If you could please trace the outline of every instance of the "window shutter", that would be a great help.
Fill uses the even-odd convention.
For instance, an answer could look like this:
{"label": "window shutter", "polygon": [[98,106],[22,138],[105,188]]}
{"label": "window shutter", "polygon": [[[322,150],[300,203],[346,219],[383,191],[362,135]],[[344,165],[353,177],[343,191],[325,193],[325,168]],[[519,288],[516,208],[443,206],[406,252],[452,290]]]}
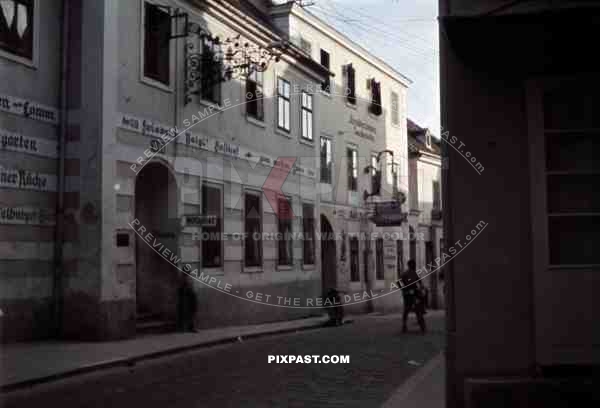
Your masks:
{"label": "window shutter", "polygon": [[353,64],[349,64],[347,68],[347,74],[348,82],[347,80],[348,88],[348,101],[353,104],[357,103],[356,102],[355,81],[355,70],[352,65]]}

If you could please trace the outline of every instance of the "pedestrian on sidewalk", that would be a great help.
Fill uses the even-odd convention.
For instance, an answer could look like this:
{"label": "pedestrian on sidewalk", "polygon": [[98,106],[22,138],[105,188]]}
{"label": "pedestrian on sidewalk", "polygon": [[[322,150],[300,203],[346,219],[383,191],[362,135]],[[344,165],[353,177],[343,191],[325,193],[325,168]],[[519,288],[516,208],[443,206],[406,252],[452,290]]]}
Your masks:
{"label": "pedestrian on sidewalk", "polygon": [[189,332],[196,332],[195,322],[195,318],[197,306],[196,295],[194,291],[193,284],[190,278],[184,275],[181,280],[181,284],[178,290],[177,303],[177,323],[178,331]]}
{"label": "pedestrian on sidewalk", "polygon": [[416,271],[416,262],[412,259],[407,262],[407,272],[402,277],[404,306],[403,317],[403,333],[407,332],[407,319],[410,312],[413,311],[416,315],[418,323],[422,333],[425,333],[426,327],[424,316],[425,312],[425,294],[423,285]]}
{"label": "pedestrian on sidewalk", "polygon": [[341,304],[341,298],[340,294],[338,290],[334,288],[330,288],[327,293],[326,298],[332,303],[333,307],[329,306],[327,309],[329,316],[329,320],[325,325],[337,326],[343,324],[343,307]]}

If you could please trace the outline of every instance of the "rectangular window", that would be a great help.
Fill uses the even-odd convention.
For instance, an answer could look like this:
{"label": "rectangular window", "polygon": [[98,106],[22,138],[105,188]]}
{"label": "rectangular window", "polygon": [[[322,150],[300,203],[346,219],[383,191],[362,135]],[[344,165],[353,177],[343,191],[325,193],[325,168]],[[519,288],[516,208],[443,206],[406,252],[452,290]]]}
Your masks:
{"label": "rectangular window", "polygon": [[399,117],[400,117],[399,112],[399,96],[397,93],[393,92],[391,94],[391,118],[392,124],[397,125],[399,125],[400,120]]}
{"label": "rectangular window", "polygon": [[247,101],[246,106],[246,111],[248,116],[261,121],[264,121],[264,114],[263,73],[261,72],[254,71],[248,77],[246,81],[246,97]]}
{"label": "rectangular window", "polygon": [[278,218],[278,231],[279,235],[278,240],[278,261],[279,265],[290,266],[293,262],[293,251],[292,228],[292,212],[290,203],[286,197],[280,197],[278,200],[278,210],[277,214]]}
{"label": "rectangular window", "polygon": [[245,246],[245,265],[248,267],[258,267],[262,266],[262,217],[261,194],[246,193],[244,201],[245,207],[245,236],[244,240]]}
{"label": "rectangular window", "polygon": [[202,99],[214,103],[220,103],[221,99],[221,85],[223,78],[223,70],[222,63],[218,62],[218,56],[220,45],[218,44],[208,37],[203,37],[201,63],[201,86],[200,91]]}
{"label": "rectangular window", "polygon": [[440,184],[439,180],[433,180],[432,183],[433,203],[433,209],[438,210],[442,209],[441,208],[441,197]]}
{"label": "rectangular window", "polygon": [[277,84],[278,106],[277,113],[278,111],[278,128],[284,130],[288,132],[291,130],[290,123],[290,83],[282,78],[278,78]]}
{"label": "rectangular window", "polygon": [[144,48],[144,76],[168,86],[170,83],[170,47],[171,25],[171,16],[166,10],[154,4],[145,3]]}
{"label": "rectangular window", "polygon": [[303,264],[308,265],[314,265],[315,261],[315,244],[314,211],[314,206],[311,204],[303,204],[302,208],[303,224]]}
{"label": "rectangular window", "polygon": [[[322,66],[328,70],[330,70],[330,54],[326,51],[322,49],[321,48],[320,57],[320,62]],[[331,91],[331,80],[329,76],[321,83],[321,88],[323,92],[330,93]]]}
{"label": "rectangular window", "polygon": [[371,154],[371,194],[374,195],[379,195],[381,188],[381,174],[379,171],[379,164],[377,160],[378,154]]}
{"label": "rectangular window", "polygon": [[383,238],[378,238],[376,241],[376,280],[384,280],[384,243]]}
{"label": "rectangular window", "polygon": [[358,177],[358,162],[357,149],[352,147],[347,147],[347,165],[348,187],[348,191],[357,191],[358,187],[357,185]]}
{"label": "rectangular window", "polygon": [[346,97],[348,103],[355,105],[356,103],[356,98],[355,75],[355,70],[352,65],[353,64],[348,64],[343,67],[344,81],[344,89]]}
{"label": "rectangular window", "polygon": [[350,265],[351,281],[356,282],[360,281],[359,268],[359,242],[357,237],[350,237],[349,242],[350,240]]}
{"label": "rectangular window", "polygon": [[371,98],[371,103],[369,109],[371,113],[378,116],[382,114],[381,88],[381,83],[372,79],[370,80]]}
{"label": "rectangular window", "polygon": [[310,93],[302,92],[301,120],[302,128],[302,136],[304,139],[312,141],[313,139],[313,97]]}
{"label": "rectangular window", "polygon": [[404,260],[403,241],[401,240],[396,240],[396,247],[397,269],[397,279],[400,279],[402,275],[404,266]]}
{"label": "rectangular window", "polygon": [[597,113],[600,85],[593,81],[585,84],[586,92],[582,91],[582,83],[566,81],[556,88],[546,90],[543,95],[543,108],[545,157],[543,157],[546,202],[545,207],[547,211],[545,219],[548,231],[548,239],[549,263],[551,267],[561,267],[579,265],[600,265],[600,253],[597,249],[600,244],[600,164],[598,157],[600,146],[598,136],[600,132],[600,120]]}
{"label": "rectangular window", "polygon": [[29,60],[33,59],[34,12],[34,0],[10,0],[8,1],[0,1],[0,12],[2,16],[0,19],[0,49],[9,53]]}
{"label": "rectangular window", "polygon": [[331,184],[332,182],[333,167],[332,154],[332,144],[331,140],[327,138],[321,137],[321,148],[320,153],[321,175],[320,179],[321,183]]}
{"label": "rectangular window", "polygon": [[202,232],[202,263],[203,267],[220,267],[223,265],[222,246],[222,192],[219,187],[203,184],[202,187],[202,215],[215,216],[217,221],[215,226],[204,226]]}
{"label": "rectangular window", "polygon": [[371,256],[371,242],[369,239],[365,239],[364,242],[365,248],[364,246],[363,257],[363,270],[365,283],[369,283],[370,260]]}

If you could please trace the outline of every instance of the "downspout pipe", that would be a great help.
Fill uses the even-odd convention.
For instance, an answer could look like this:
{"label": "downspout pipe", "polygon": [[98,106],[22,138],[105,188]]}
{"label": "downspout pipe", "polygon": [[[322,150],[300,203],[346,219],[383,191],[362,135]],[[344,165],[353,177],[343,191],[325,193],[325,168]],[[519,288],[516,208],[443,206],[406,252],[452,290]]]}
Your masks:
{"label": "downspout pipe", "polygon": [[61,336],[62,332],[63,283],[63,275],[64,271],[63,260],[64,220],[65,173],[66,139],[68,124],[68,101],[67,97],[68,87],[67,81],[69,56],[68,52],[69,40],[69,32],[70,24],[68,15],[70,8],[70,0],[62,0],[62,29],[60,41],[60,56],[61,60],[60,65],[60,116],[58,142],[58,166],[57,189],[56,216],[55,241],[54,252],[54,262],[52,295],[53,301],[53,337],[57,338]]}

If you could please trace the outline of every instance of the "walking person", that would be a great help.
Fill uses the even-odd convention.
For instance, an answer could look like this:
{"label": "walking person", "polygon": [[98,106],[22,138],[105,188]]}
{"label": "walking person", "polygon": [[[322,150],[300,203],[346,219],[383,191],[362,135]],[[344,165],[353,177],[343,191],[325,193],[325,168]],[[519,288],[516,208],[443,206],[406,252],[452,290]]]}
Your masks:
{"label": "walking person", "polygon": [[195,317],[197,306],[196,297],[191,279],[183,275],[181,284],[178,291],[177,302],[178,302],[177,325],[179,331],[188,332],[196,332],[195,323]]}
{"label": "walking person", "polygon": [[407,320],[408,316],[411,311],[415,312],[422,334],[426,332],[426,326],[424,317],[425,311],[424,287],[416,272],[416,262],[412,259],[407,262],[407,272],[402,277],[404,306],[403,317],[403,333],[407,332]]}

